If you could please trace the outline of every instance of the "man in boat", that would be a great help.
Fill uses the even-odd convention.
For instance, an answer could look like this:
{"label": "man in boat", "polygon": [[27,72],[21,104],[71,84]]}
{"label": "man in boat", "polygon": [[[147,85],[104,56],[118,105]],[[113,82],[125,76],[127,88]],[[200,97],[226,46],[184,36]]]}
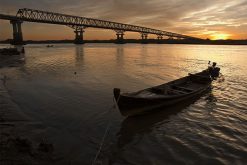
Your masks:
{"label": "man in boat", "polygon": [[[220,68],[215,66],[218,64],[215,62],[213,62],[212,66],[209,66],[208,70],[210,75],[213,79],[216,79],[218,76],[219,78]],[[210,62],[208,63],[210,64]]]}

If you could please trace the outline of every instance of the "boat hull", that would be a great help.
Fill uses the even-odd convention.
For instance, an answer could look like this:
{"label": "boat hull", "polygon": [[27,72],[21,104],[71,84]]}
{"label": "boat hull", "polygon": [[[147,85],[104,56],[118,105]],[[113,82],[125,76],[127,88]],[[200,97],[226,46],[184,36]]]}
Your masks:
{"label": "boat hull", "polygon": [[[190,92],[182,94],[175,95],[170,97],[159,95],[161,97],[140,97],[136,94],[136,95],[132,93],[128,94],[128,93],[122,94],[119,89],[114,89],[114,96],[116,105],[120,112],[123,116],[132,116],[139,115],[151,112],[155,110],[160,110],[161,108],[163,109],[167,107],[171,107],[181,103],[186,104],[194,102],[195,99],[198,98],[211,88],[211,81],[206,81],[208,82],[201,84],[202,83],[195,84],[194,82],[193,86],[197,85],[200,87],[199,88]],[[185,82],[189,80],[190,75],[185,77],[153,88],[165,87],[163,86],[168,86],[175,83],[180,84]],[[144,91],[148,91],[152,88],[148,88],[141,91],[135,92],[137,93],[139,92],[140,93]]]}

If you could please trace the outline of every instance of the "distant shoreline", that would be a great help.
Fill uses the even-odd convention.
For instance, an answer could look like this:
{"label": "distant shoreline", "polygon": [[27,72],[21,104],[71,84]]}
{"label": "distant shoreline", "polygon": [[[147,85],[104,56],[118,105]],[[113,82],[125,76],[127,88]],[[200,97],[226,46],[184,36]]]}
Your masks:
{"label": "distant shoreline", "polygon": [[[208,45],[247,45],[247,40],[187,40],[189,39],[179,40],[167,39],[163,40],[151,39],[147,39],[144,44],[189,44]],[[57,44],[61,43],[65,44],[67,43],[69,44],[74,43],[74,40],[42,40],[40,41],[29,40],[25,41],[25,44]],[[116,40],[84,40],[84,43],[116,43]],[[134,43],[138,43],[143,44],[143,41],[141,40],[131,39],[127,39],[122,42],[117,44]],[[12,39],[7,39],[9,40],[1,41],[0,40],[0,44],[11,44]]]}

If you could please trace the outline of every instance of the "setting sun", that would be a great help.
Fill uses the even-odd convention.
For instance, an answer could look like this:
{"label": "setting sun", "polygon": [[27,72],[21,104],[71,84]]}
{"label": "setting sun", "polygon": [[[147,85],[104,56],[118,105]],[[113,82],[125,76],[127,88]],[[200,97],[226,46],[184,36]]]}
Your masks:
{"label": "setting sun", "polygon": [[212,36],[211,34],[211,39],[214,40],[224,40],[229,39],[229,36],[231,35],[227,34],[213,34]]}

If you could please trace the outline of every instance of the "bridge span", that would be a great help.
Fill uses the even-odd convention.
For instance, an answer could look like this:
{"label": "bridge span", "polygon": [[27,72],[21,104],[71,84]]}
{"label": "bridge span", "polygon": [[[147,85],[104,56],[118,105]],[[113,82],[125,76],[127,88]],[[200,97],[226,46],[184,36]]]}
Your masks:
{"label": "bridge span", "polygon": [[95,28],[110,29],[115,31],[117,38],[116,43],[124,43],[124,33],[128,31],[131,32],[136,32],[140,33],[143,43],[147,42],[148,34],[153,34],[157,35],[157,40],[162,40],[164,36],[169,38],[184,39],[189,39],[198,40],[199,38],[189,36],[176,33],[159,30],[156,29],[139,26],[108,21],[90,18],[74,16],[70,15],[63,14],[51,12],[37,10],[24,8],[25,9],[19,9],[16,16],[0,14],[0,19],[10,20],[13,27],[13,45],[23,45],[23,37],[21,27],[22,22],[32,22],[52,24],[65,25],[69,27],[74,29],[75,35],[75,44],[84,44],[83,38],[83,34],[86,28]]}

